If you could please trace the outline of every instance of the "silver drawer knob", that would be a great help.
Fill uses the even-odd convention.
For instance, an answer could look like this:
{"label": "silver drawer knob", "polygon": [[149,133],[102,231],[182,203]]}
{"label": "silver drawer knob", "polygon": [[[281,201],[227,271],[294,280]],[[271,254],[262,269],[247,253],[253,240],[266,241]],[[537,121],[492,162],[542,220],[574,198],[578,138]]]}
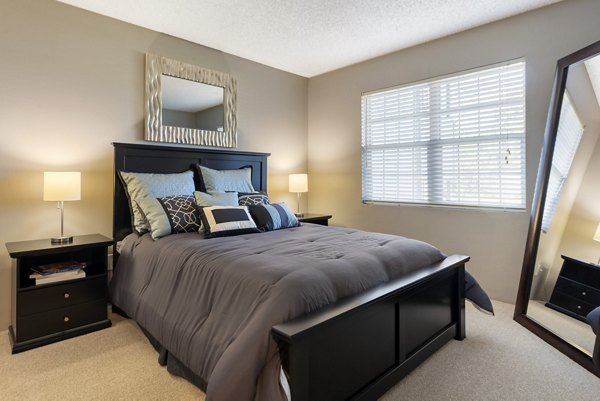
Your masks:
{"label": "silver drawer knob", "polygon": [[579,304],[577,307],[577,309],[581,309],[582,308]]}
{"label": "silver drawer knob", "polygon": [[69,320],[70,320],[68,316],[64,316],[63,321],[65,322],[69,322]]}
{"label": "silver drawer knob", "polygon": [[587,295],[587,294],[584,290],[582,293],[583,296]]}
{"label": "silver drawer knob", "polygon": [[70,297],[70,294],[67,292],[64,293],[64,298],[67,299]]}

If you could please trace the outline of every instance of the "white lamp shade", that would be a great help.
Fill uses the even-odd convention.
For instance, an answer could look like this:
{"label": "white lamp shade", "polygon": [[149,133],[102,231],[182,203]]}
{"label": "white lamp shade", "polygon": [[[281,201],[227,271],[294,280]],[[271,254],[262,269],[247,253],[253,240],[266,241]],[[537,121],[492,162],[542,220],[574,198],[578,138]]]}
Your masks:
{"label": "white lamp shade", "polygon": [[299,193],[308,192],[308,179],[307,174],[289,174],[289,192],[294,192]]}
{"label": "white lamp shade", "polygon": [[44,172],[44,182],[43,201],[76,201],[81,199],[81,172]]}
{"label": "white lamp shade", "polygon": [[594,240],[600,242],[600,224],[599,224],[593,237]]}

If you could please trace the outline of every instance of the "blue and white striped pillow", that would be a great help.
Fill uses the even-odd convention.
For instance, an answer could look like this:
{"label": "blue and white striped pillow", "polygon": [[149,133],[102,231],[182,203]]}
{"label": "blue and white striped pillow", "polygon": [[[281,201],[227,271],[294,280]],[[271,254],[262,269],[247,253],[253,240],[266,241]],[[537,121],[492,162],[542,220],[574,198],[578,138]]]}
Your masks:
{"label": "blue and white striped pillow", "polygon": [[270,231],[287,228],[296,227],[300,225],[298,220],[284,202],[279,203],[258,205],[252,205],[248,207],[251,215],[259,230],[264,231]]}

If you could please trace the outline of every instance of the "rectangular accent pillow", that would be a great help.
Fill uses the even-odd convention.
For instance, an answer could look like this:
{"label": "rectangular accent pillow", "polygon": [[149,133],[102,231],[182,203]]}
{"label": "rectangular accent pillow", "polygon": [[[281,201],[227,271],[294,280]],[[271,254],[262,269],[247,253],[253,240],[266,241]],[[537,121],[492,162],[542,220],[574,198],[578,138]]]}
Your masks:
{"label": "rectangular accent pillow", "polygon": [[139,199],[148,197],[153,198],[178,195],[192,195],[195,190],[195,187],[192,170],[181,173],[165,174],[149,173],[119,172],[119,175],[122,181],[129,200],[132,219],[132,226],[133,230],[140,234],[148,231],[150,227],[143,215],[137,203],[133,202]]}
{"label": "rectangular accent pillow", "polygon": [[200,165],[196,165],[204,188],[200,188],[207,192],[215,191],[220,192],[234,191],[235,192],[255,192],[252,184],[251,175],[252,169],[249,167],[233,170],[215,170]]}
{"label": "rectangular accent pillow", "polygon": [[270,202],[268,195],[264,192],[258,192],[248,193],[240,192],[236,195],[238,195],[238,204],[241,206],[249,206],[254,205],[269,204]]}
{"label": "rectangular accent pillow", "polygon": [[211,206],[238,206],[238,192],[214,192],[206,193],[208,192],[195,191],[194,194],[196,201],[197,205],[202,207]]}
{"label": "rectangular accent pillow", "polygon": [[250,215],[246,206],[210,206],[201,208],[201,217],[206,238],[230,236],[251,233],[260,233],[255,223]]}
{"label": "rectangular accent pillow", "polygon": [[194,195],[186,196],[170,196],[158,198],[139,198],[136,202],[150,225],[150,232],[153,239],[155,240],[168,235],[177,233],[194,232],[199,230],[201,220],[199,210],[195,203]]}
{"label": "rectangular accent pillow", "polygon": [[259,205],[249,206],[249,211],[259,230],[264,231],[262,232],[295,227],[300,225],[299,221],[292,211],[287,206],[285,203],[281,202],[282,203],[277,203],[265,205]]}

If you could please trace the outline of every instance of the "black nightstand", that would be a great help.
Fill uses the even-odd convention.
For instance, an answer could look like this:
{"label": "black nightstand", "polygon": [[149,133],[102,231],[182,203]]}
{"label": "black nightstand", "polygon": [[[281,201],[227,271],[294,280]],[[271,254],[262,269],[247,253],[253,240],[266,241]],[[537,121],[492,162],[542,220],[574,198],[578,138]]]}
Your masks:
{"label": "black nightstand", "polygon": [[297,218],[300,222],[304,222],[328,226],[328,220],[332,218],[332,215],[315,214],[309,213],[305,213],[302,217]]}
{"label": "black nightstand", "polygon": [[549,302],[545,306],[559,311],[572,317],[585,322],[588,313],[600,305],[600,266],[585,262],[562,255],[561,256],[564,261]]}
{"label": "black nightstand", "polygon": [[[108,246],[112,245],[112,240],[99,234],[75,236],[71,244],[52,245],[49,239],[7,243],[6,247],[13,260],[13,283],[11,324],[9,328],[9,336],[12,347],[12,354],[111,326],[107,313],[107,288]],[[29,278],[31,273],[30,268],[51,263],[72,260],[86,263],[86,277],[72,280],[50,283],[36,286],[35,280]]]}

